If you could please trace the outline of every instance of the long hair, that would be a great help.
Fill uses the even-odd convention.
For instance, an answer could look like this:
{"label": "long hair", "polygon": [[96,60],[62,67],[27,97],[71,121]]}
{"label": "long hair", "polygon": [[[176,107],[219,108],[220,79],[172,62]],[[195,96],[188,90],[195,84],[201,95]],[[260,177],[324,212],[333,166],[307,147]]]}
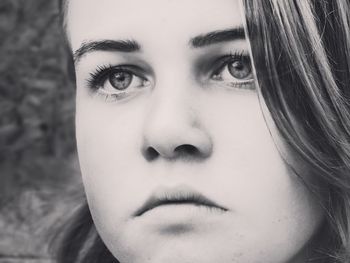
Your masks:
{"label": "long hair", "polygon": [[[247,35],[250,41],[253,61],[261,94],[284,142],[310,169],[312,176],[318,178],[318,185],[308,185],[309,189],[317,196],[325,210],[326,218],[324,227],[328,243],[323,245],[324,262],[350,263],[350,104],[350,4],[348,0],[243,0],[247,26]],[[61,241],[62,246],[57,255],[57,263],[92,263],[99,262],[118,263],[102,242],[94,226],[87,204],[83,204],[81,209],[72,220]],[[66,1],[60,0],[63,14]],[[297,175],[303,180],[303,174]]]}
{"label": "long hair", "polygon": [[[53,247],[55,251],[55,259],[57,263],[119,263],[106,247],[98,234],[95,228],[89,208],[86,201],[76,212],[69,221],[68,220],[62,228],[63,233],[58,233],[57,240],[54,241],[59,243],[59,248]],[[58,243],[54,243],[55,246]]]}
{"label": "long hair", "polygon": [[326,214],[326,222],[329,242],[324,253],[330,257],[327,262],[350,262],[350,114],[349,110],[350,94],[350,1],[338,0],[321,1],[315,0],[283,0],[257,1],[244,0],[247,21],[248,33],[251,44],[252,54],[261,93],[276,125],[285,142],[309,167],[313,177],[317,177],[320,182],[319,187],[309,186],[323,203]]}

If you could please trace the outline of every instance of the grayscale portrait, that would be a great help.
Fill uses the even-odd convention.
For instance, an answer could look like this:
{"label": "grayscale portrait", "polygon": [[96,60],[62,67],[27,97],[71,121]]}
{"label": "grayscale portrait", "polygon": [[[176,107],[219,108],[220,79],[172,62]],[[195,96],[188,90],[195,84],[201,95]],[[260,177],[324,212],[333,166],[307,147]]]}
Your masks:
{"label": "grayscale portrait", "polygon": [[70,97],[74,109],[76,146],[82,186],[70,192],[78,196],[71,211],[60,214],[49,222],[56,226],[46,231],[51,239],[49,262],[66,263],[278,263],[350,263],[350,2],[346,0],[105,0],[62,0],[56,5],[65,58],[66,78],[74,82],[74,92]]}

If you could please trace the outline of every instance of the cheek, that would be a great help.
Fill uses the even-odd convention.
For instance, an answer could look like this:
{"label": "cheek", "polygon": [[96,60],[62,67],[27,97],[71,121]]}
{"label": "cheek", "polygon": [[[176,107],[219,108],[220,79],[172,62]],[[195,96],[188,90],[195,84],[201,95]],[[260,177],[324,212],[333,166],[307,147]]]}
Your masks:
{"label": "cheek", "polygon": [[[278,138],[276,129],[267,111],[262,113],[258,98],[254,96],[248,96],[244,98],[220,98],[221,103],[216,103],[215,112],[211,111],[206,112],[202,115],[211,116],[207,120],[215,145],[215,151],[206,169],[207,173],[215,178],[207,179],[208,187],[219,189],[217,199],[226,201],[226,205],[233,208],[236,215],[232,225],[238,222],[242,235],[252,240],[260,239],[259,242],[262,247],[266,245],[271,246],[276,242],[276,246],[280,243],[281,254],[283,249],[296,249],[302,247],[318,228],[324,217],[322,209],[318,201],[311,194],[303,182],[284,161],[281,156],[288,157],[288,152],[282,142]],[[315,180],[306,173],[301,172],[304,181],[311,183]],[[302,166],[294,162],[296,170]]]}
{"label": "cheek", "polygon": [[117,108],[112,105],[105,105],[103,102],[84,99],[82,103],[77,102],[76,125],[76,131],[78,151],[83,180],[89,204],[93,209],[93,214],[97,215],[101,214],[104,220],[115,220],[129,213],[124,211],[130,211],[133,207],[133,196],[137,200],[136,195],[130,194],[132,190],[143,185],[137,180],[142,171],[142,167],[139,165],[142,161],[140,150],[141,141],[140,130],[142,126],[143,114],[141,107],[134,107],[131,112],[128,107],[121,106]]}

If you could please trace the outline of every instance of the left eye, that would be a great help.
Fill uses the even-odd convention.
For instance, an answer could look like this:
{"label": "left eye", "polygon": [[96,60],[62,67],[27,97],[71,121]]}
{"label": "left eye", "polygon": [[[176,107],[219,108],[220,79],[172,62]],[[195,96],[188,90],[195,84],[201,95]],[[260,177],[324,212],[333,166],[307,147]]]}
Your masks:
{"label": "left eye", "polygon": [[252,67],[250,61],[249,56],[241,56],[237,58],[234,58],[236,57],[231,58],[223,63],[219,68],[213,75],[212,78],[217,81],[221,81],[233,83],[240,83],[252,81],[253,77],[252,71]]}
{"label": "left eye", "polygon": [[228,64],[227,67],[230,74],[234,77],[241,80],[242,79],[247,79],[251,74],[251,66],[249,62],[242,60],[238,60],[240,61],[234,61]]}

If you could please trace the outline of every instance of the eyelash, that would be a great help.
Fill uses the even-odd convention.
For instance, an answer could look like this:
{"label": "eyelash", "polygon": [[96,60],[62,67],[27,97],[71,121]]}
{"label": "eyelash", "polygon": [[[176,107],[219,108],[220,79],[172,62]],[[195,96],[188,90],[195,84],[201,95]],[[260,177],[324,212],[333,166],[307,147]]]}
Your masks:
{"label": "eyelash", "polygon": [[87,85],[90,90],[97,90],[102,87],[104,82],[109,75],[117,70],[121,70],[120,71],[129,73],[138,77],[144,80],[146,80],[147,79],[141,76],[143,74],[139,74],[136,72],[142,71],[142,70],[132,65],[114,66],[110,64],[108,65],[102,65],[97,67],[94,71],[90,73],[90,77],[87,80]]}
{"label": "eyelash", "polygon": [[[114,66],[110,64],[106,65],[100,65],[92,72],[87,80],[87,86],[89,90],[95,93],[99,91],[103,86],[103,85],[110,74],[119,70],[122,72],[126,72],[143,80],[143,81],[147,81],[147,79],[142,72],[143,70],[137,66],[131,65],[124,65]],[[225,66],[226,67],[231,63],[235,61],[246,61],[250,63],[250,57],[247,53],[242,51],[243,52],[237,52],[222,56],[210,63],[215,66],[210,68],[209,73],[209,78],[214,81],[213,78],[225,70]],[[237,81],[227,83],[232,87],[242,89],[255,89],[252,86],[252,81],[250,78],[249,80]],[[102,94],[105,96],[113,96],[116,98],[120,95],[116,94]],[[126,92],[122,91],[120,94],[124,94]]]}
{"label": "eyelash", "polygon": [[212,71],[215,73],[216,70],[218,70],[224,66],[228,63],[232,61],[245,59],[249,57],[244,51],[240,51],[242,52],[232,52],[227,55],[222,56],[215,60],[214,64],[218,66],[214,67],[217,69]]}

